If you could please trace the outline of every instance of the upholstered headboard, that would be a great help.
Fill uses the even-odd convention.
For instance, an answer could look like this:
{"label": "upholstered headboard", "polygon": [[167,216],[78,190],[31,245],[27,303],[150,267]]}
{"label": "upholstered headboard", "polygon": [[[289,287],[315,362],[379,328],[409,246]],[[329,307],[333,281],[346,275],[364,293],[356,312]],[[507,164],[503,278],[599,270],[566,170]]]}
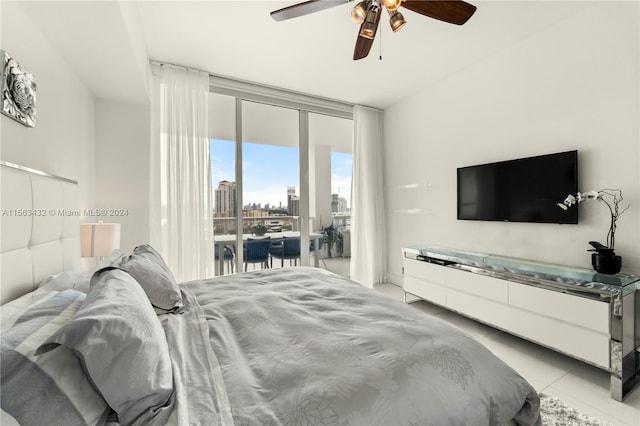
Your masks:
{"label": "upholstered headboard", "polygon": [[1,199],[1,228],[0,251],[1,274],[0,291],[0,303],[4,303],[35,289],[41,281],[50,275],[66,270],[78,270],[80,266],[78,187],[77,182],[6,162],[0,161]]}

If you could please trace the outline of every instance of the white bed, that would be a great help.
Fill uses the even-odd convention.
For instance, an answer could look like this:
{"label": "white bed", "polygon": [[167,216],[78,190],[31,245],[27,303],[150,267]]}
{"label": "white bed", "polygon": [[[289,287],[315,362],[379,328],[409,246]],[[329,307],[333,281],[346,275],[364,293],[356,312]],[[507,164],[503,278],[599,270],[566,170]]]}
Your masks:
{"label": "white bed", "polygon": [[75,181],[2,161],[0,168],[2,205],[0,252],[1,276],[0,305],[33,290],[49,275],[66,270],[77,271],[80,265],[79,221],[78,213],[78,186]]}
{"label": "white bed", "polygon": [[444,322],[331,273],[314,268],[288,268],[252,272],[178,284],[161,256],[147,244],[94,273],[75,272],[79,265],[79,217],[63,213],[77,211],[77,185],[69,180],[2,164],[2,209],[11,213],[2,216],[2,411],[2,424],[46,425],[150,425],[316,424],[320,425],[425,424],[540,424],[538,395],[528,382],[472,338]]}

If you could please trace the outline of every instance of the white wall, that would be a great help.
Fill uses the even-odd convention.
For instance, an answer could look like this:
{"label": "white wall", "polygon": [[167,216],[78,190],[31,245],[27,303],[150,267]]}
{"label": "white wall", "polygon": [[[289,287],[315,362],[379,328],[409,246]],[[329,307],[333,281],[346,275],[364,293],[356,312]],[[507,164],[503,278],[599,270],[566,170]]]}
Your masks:
{"label": "white wall", "polygon": [[580,225],[501,223],[456,220],[456,167],[577,149],[579,153],[579,179],[581,191],[605,188],[621,188],[631,208],[619,219],[615,252],[623,257],[623,272],[640,274],[640,183],[639,14],[637,2],[598,2],[584,11],[508,48],[385,110],[385,172],[389,238],[388,242],[390,281],[401,282],[401,247],[411,244],[434,244],[590,268],[590,254],[586,252],[590,240],[605,241],[609,223],[607,206],[590,203],[580,205]]}
{"label": "white wall", "polygon": [[132,250],[135,246],[149,242],[149,199],[150,177],[149,167],[150,113],[149,105],[122,102],[98,99],[96,103],[96,209],[125,210],[125,214],[100,218],[105,221],[121,223],[121,249]]}
{"label": "white wall", "polygon": [[2,125],[1,129],[0,156],[2,160],[19,164],[78,181],[80,194],[80,206],[82,210],[95,207],[94,120],[94,97],[73,71],[36,27],[23,12],[18,2],[2,2],[1,29],[1,49],[5,50],[34,75],[37,85],[37,104],[36,127],[28,128],[1,114]]}

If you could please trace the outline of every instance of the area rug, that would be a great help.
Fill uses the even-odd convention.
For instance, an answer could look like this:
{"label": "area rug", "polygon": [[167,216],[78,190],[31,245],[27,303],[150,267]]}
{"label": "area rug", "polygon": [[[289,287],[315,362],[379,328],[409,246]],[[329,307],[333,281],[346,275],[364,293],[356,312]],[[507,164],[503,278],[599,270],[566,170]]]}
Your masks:
{"label": "area rug", "polygon": [[547,426],[610,426],[606,422],[593,418],[582,413],[575,409],[568,406],[557,398],[540,393],[542,425]]}

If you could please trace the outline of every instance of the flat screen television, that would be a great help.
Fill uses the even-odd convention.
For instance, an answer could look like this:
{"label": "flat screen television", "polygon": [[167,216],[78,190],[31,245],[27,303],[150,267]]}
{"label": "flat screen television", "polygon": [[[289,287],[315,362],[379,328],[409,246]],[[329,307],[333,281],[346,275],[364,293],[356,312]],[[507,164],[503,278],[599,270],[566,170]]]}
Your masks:
{"label": "flat screen television", "polygon": [[545,223],[578,224],[578,208],[571,208],[566,211],[558,207],[557,203],[562,202],[568,194],[575,194],[578,190],[578,175],[577,150],[565,152],[471,166],[457,169],[457,219],[464,220],[499,221]]}

